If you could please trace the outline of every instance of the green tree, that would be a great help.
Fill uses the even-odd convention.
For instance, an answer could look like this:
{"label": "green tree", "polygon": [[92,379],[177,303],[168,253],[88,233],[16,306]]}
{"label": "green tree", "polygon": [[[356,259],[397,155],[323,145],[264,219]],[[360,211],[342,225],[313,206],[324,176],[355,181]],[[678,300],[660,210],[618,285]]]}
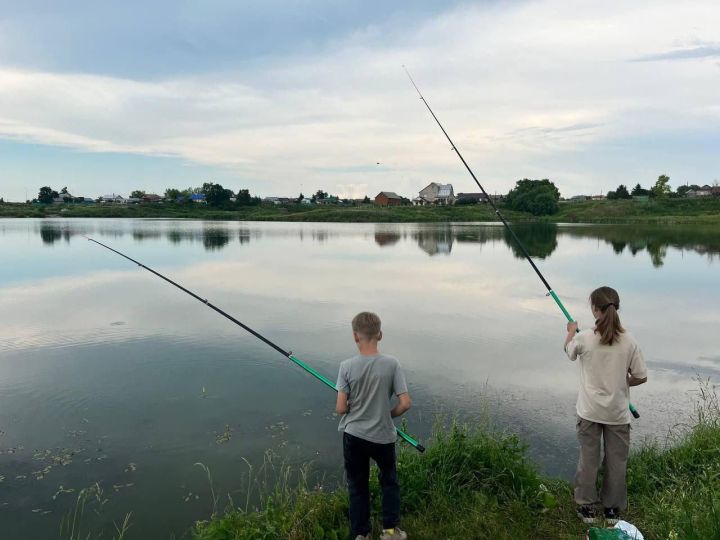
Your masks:
{"label": "green tree", "polygon": [[40,188],[38,196],[38,202],[46,204],[52,203],[55,196],[57,196],[57,192],[54,192],[50,186],[44,186]]}
{"label": "green tree", "polygon": [[236,206],[249,206],[255,203],[248,189],[240,189],[236,196]]}
{"label": "green tree", "polygon": [[559,191],[555,185],[549,179],[537,180],[524,179],[516,182],[515,187],[508,193],[507,200],[507,204],[514,210],[529,212],[535,215],[547,215],[554,214],[558,209],[558,202],[560,195]]}
{"label": "green tree", "polygon": [[640,183],[638,183],[633,189],[631,192],[631,196],[646,196],[650,195],[650,191],[643,188],[642,187]]}
{"label": "green tree", "polygon": [[305,197],[304,197],[303,193],[300,193],[298,198],[296,200],[297,204],[302,203]]}
{"label": "green tree", "polygon": [[323,200],[327,198],[328,198],[328,193],[320,189],[321,190],[318,190],[314,196],[315,200]]}
{"label": "green tree", "polygon": [[145,196],[146,192],[142,190],[135,190],[131,192],[130,197],[132,198],[136,198],[141,199]]}
{"label": "green tree", "polygon": [[166,199],[174,201],[178,199],[177,198],[181,196],[181,191],[176,188],[167,188],[164,195]]}
{"label": "green tree", "polygon": [[617,193],[615,192],[617,191],[608,191],[606,197],[609,200],[615,200],[619,198]]}
{"label": "green tree", "polygon": [[[632,197],[631,196],[626,186],[622,184],[621,183],[615,191],[616,197],[618,199],[629,199]],[[608,194],[608,199],[609,197],[609,192]]]}
{"label": "green tree", "polygon": [[363,200],[363,204],[370,204],[371,202],[370,198],[366,195]]}
{"label": "green tree", "polygon": [[222,185],[209,182],[207,182],[202,185],[201,191],[205,196],[207,204],[213,206],[219,206],[229,201],[232,194],[231,190],[226,190]]}
{"label": "green tree", "polygon": [[671,192],[672,194],[672,189],[669,184],[670,179],[669,176],[663,174],[659,176],[655,184],[651,189],[652,194],[656,197],[661,198],[667,197]]}

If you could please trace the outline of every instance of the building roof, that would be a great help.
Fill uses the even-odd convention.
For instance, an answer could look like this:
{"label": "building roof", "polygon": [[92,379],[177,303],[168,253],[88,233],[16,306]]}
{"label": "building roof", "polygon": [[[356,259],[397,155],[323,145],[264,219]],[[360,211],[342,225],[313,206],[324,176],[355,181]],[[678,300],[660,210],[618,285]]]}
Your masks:
{"label": "building roof", "polygon": [[193,193],[190,198],[192,199],[190,200],[205,200],[206,197],[205,194],[201,193]]}
{"label": "building roof", "polygon": [[488,199],[484,193],[458,193],[457,196],[458,199],[484,200]]}
{"label": "building roof", "polygon": [[384,191],[383,191],[378,194],[378,196],[383,195],[384,195],[389,199],[397,199],[401,200],[404,198],[394,192]]}
{"label": "building roof", "polygon": [[453,188],[451,184],[441,184],[439,188],[438,194],[437,197],[440,198],[445,198],[449,197],[453,195]]}

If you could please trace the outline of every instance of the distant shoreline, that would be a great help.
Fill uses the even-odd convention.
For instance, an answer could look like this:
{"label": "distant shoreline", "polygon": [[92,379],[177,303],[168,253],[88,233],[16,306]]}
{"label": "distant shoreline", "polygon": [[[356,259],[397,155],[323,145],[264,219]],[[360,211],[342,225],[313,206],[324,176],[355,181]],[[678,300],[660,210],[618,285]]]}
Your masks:
{"label": "distant shoreline", "polygon": [[[414,206],[378,207],[371,204],[354,206],[260,205],[226,209],[203,206],[166,204],[110,205],[87,205],[79,204],[45,205],[14,203],[2,203],[0,207],[0,218],[40,218],[53,217],[76,218],[154,218],[241,221],[374,223],[433,223],[498,221],[492,207],[486,204],[458,206]],[[687,199],[678,198],[644,201],[598,201],[562,202],[556,215],[536,217],[530,214],[502,208],[503,215],[513,222],[565,223],[669,224],[693,224],[720,225],[720,198],[700,199]]]}

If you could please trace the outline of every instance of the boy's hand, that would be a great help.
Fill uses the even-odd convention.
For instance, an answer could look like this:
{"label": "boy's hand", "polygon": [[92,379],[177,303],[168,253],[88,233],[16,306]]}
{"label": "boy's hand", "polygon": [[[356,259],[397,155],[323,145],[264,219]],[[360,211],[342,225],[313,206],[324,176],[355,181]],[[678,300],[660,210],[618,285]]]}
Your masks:
{"label": "boy's hand", "polygon": [[341,415],[346,414],[350,411],[350,406],[348,398],[348,394],[340,391],[337,393],[336,406],[336,413]]}
{"label": "boy's hand", "polygon": [[391,411],[391,417],[394,418],[400,416],[404,413],[411,408],[412,402],[410,398],[409,393],[405,392],[405,393],[398,395],[398,402],[395,406]]}
{"label": "boy's hand", "polygon": [[569,334],[573,334],[577,333],[578,327],[578,323],[575,321],[571,321],[567,323],[567,330]]}

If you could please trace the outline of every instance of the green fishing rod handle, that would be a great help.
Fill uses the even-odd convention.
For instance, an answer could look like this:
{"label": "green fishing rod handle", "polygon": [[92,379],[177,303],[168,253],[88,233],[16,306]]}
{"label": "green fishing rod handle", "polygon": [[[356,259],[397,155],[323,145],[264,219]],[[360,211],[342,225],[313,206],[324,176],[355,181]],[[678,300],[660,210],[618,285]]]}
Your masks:
{"label": "green fishing rod handle", "polygon": [[424,453],[425,451],[425,447],[412,437],[399,428],[396,427],[397,434],[408,443],[419,451],[419,452]]}
{"label": "green fishing rod handle", "polygon": [[640,417],[640,415],[638,411],[631,401],[629,404],[629,409],[632,415],[635,419],[639,419]]}
{"label": "green fishing rod handle", "polygon": [[548,293],[554,300],[563,313],[566,317],[569,323],[570,322],[575,322],[572,317],[567,310],[560,300],[556,293],[551,289]]}
{"label": "green fishing rod handle", "polygon": [[336,390],[335,382],[334,383],[326,377],[310,366],[293,355],[291,354],[287,357],[297,365],[334,390]]}

